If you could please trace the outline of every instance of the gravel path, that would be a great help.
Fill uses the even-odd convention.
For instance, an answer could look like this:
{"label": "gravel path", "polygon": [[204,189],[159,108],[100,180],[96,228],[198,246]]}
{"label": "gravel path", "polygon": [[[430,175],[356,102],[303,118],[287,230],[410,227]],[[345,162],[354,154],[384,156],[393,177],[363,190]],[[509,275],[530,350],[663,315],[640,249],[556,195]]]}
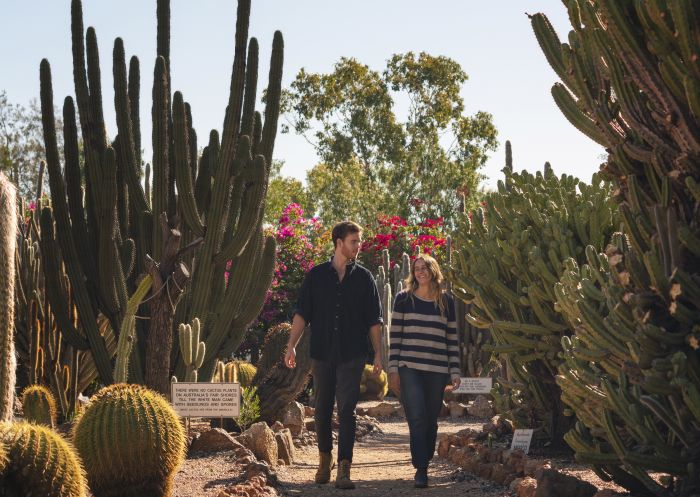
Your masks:
{"label": "gravel path", "polygon": [[[301,495],[305,497],[342,495],[347,496],[377,497],[402,496],[435,496],[448,497],[459,496],[482,497],[501,497],[509,494],[506,488],[488,481],[466,474],[453,465],[443,460],[435,459],[429,468],[430,487],[426,489],[414,489],[413,484],[414,471],[410,461],[408,428],[404,419],[393,418],[379,422],[383,433],[371,435],[364,440],[356,442],[351,475],[357,486],[356,490],[339,490],[334,488],[333,481],[326,485],[317,485],[312,481],[316,470],[318,454],[316,447],[308,447],[297,450],[295,464],[291,466],[278,468],[278,476],[281,484],[278,490],[283,494],[289,496]],[[473,425],[445,420],[440,420],[439,433],[453,433],[468,427],[480,428],[481,424]]]}

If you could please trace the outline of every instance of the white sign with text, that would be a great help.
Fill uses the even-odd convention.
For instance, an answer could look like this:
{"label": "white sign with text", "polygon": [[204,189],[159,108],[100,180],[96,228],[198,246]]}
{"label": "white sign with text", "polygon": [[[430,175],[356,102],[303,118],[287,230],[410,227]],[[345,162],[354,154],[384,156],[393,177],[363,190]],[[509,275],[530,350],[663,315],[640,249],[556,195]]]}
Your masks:
{"label": "white sign with text", "polygon": [[241,392],[239,383],[206,383],[172,382],[171,387],[171,402],[178,415],[184,417],[222,417],[231,418],[239,416],[240,408],[240,398]]}
{"label": "white sign with text", "polygon": [[511,449],[521,449],[526,455],[529,451],[529,450],[533,434],[533,429],[515,429],[514,432],[511,447]]}
{"label": "white sign with text", "polygon": [[458,388],[453,390],[452,393],[469,394],[489,394],[492,388],[492,377],[462,377],[460,380],[460,384]]}

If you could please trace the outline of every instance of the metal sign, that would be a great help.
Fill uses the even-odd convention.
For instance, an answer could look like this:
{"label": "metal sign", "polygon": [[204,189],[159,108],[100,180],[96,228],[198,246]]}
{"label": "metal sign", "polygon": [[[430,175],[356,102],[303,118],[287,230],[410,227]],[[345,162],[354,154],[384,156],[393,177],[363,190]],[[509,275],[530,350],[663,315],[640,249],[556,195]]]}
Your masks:
{"label": "metal sign", "polygon": [[240,399],[241,391],[239,383],[205,383],[171,382],[171,402],[177,414],[183,417],[225,417],[229,418],[238,417],[240,410]]}

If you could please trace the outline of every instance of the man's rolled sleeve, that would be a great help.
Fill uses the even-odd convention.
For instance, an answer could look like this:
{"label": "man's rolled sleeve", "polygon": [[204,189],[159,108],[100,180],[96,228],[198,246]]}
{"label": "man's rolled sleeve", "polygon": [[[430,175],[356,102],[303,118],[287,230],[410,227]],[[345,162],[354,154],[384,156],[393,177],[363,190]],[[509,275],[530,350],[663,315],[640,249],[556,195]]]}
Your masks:
{"label": "man's rolled sleeve", "polygon": [[307,325],[311,322],[312,314],[312,299],[311,278],[311,274],[309,271],[305,276],[299,292],[296,306],[293,312],[293,316],[297,314],[304,319]]}

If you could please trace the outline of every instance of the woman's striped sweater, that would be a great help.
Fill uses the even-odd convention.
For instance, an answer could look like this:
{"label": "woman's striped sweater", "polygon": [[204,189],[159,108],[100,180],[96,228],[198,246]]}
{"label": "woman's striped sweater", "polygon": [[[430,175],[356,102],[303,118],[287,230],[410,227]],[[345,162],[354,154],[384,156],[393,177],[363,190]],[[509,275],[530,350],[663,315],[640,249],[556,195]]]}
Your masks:
{"label": "woman's striped sweater", "polygon": [[423,299],[404,291],[397,295],[394,302],[391,322],[390,341],[389,372],[397,372],[399,367],[404,366],[415,369],[449,374],[453,378],[460,376],[459,356],[454,301],[451,296],[443,295],[446,300],[446,316],[441,316],[439,307],[435,302]]}

